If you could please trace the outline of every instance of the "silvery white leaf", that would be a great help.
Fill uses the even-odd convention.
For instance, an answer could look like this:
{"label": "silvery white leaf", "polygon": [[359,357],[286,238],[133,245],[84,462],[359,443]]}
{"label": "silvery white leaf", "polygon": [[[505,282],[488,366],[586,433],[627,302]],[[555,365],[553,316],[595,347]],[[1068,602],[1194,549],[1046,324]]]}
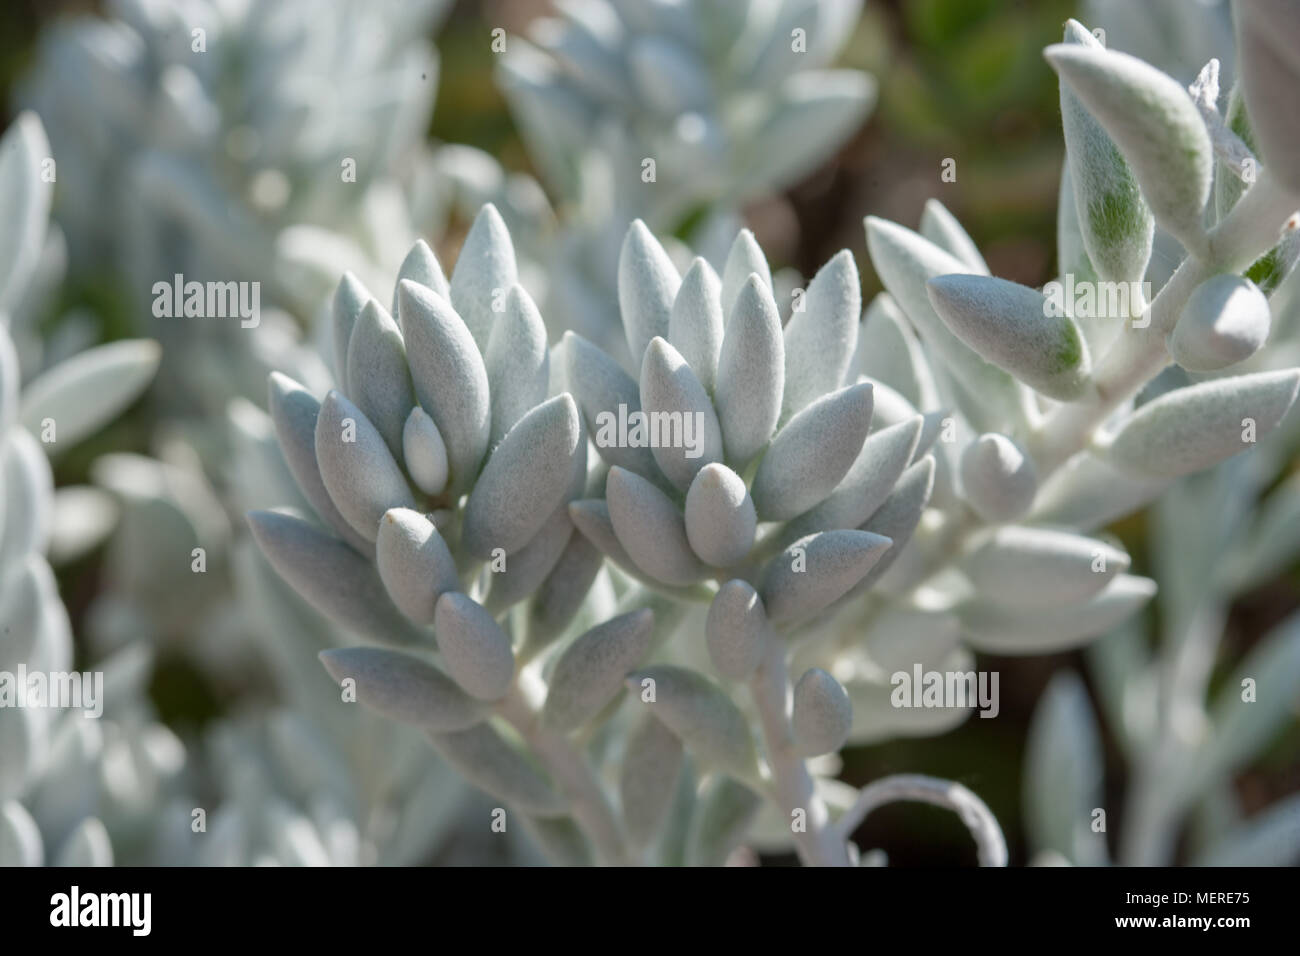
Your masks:
{"label": "silvery white leaf", "polygon": [[672,115],[708,107],[713,97],[711,77],[698,60],[676,44],[654,36],[633,38],[626,54],[628,67],[642,97],[653,108],[664,114]]}
{"label": "silvery white leaf", "polygon": [[770,291],[773,287],[770,269],[763,252],[750,230],[742,228],[737,235],[729,250],[723,269],[721,292],[724,322],[729,322],[739,295],[750,275],[757,274],[761,282]]}
{"label": "silvery white leaf", "polygon": [[0,569],[8,568],[15,561],[28,554],[43,554],[47,549],[52,519],[51,511],[54,486],[51,466],[37,439],[23,429],[11,429],[0,444],[0,457],[3,467],[3,490],[7,506],[0,541]]}
{"label": "silvery white leaf", "polygon": [[[851,368],[869,377],[872,381],[888,385],[912,406],[912,413],[921,408],[934,408],[940,405],[936,384],[922,347],[894,299],[887,293],[880,293],[869,303],[858,338],[857,354]],[[880,409],[881,396],[878,389],[875,398],[876,409]]]}
{"label": "silvery white leaf", "polygon": [[1233,365],[1251,356],[1262,347],[1268,337],[1271,319],[1268,298],[1248,279],[1226,274],[1212,277],[1199,285],[1190,295],[1177,323],[1167,340],[1171,355],[1183,367],[1192,371],[1213,371]]}
{"label": "silvery white leaf", "polygon": [[848,473],[862,449],[872,418],[872,385],[863,384],[850,386],[821,397],[796,414],[774,437],[755,474],[751,492],[759,514],[764,520],[788,520],[822,502]]}
{"label": "silvery white leaf", "polygon": [[849,471],[831,494],[813,509],[790,524],[787,533],[800,536],[818,529],[829,530],[859,527],[881,507],[914,457],[922,431],[924,417],[917,415],[906,421],[880,429],[868,436]]}
{"label": "silvery white leaf", "polygon": [[391,311],[394,316],[399,316],[399,290],[401,281],[407,279],[424,286],[445,298],[450,298],[450,287],[434,252],[423,239],[418,239],[401,264],[394,287]]}
{"label": "silvery white leaf", "polygon": [[[1199,792],[1209,782],[1232,774],[1255,758],[1294,716],[1296,688],[1300,683],[1300,622],[1293,616],[1268,633],[1238,665],[1215,696],[1210,711],[1211,736],[1188,768],[1193,781],[1189,787],[1190,792]],[[1244,682],[1248,678],[1254,681],[1254,698],[1247,701]]]}
{"label": "silvery white leaf", "polygon": [[468,730],[447,734],[430,734],[431,739],[439,753],[471,782],[492,796],[528,814],[543,817],[557,816],[565,812],[565,802],[538,772],[530,761],[509,743],[488,723],[482,723]]}
{"label": "silvery white leaf", "polygon": [[907,468],[884,504],[861,526],[861,530],[885,537],[894,543],[860,582],[850,591],[849,596],[853,598],[873,586],[898,558],[911,538],[934,491],[936,479],[935,457],[928,455]]}
{"label": "silvery white leaf", "polygon": [[411,410],[403,426],[402,439],[402,457],[408,473],[418,489],[428,495],[437,495],[445,488],[448,476],[449,466],[446,448],[434,420],[417,404]]}
{"label": "silvery white leaf", "polygon": [[292,379],[277,372],[271,372],[268,384],[268,409],[275,427],[280,450],[297,485],[318,516],[351,544],[354,549],[364,554],[370,553],[373,543],[352,528],[331,499],[322,479],[315,452],[315,434],[321,404],[304,388]]}
{"label": "silvery white leaf", "polygon": [[415,402],[403,339],[396,323],[375,299],[370,299],[355,322],[347,353],[347,394],[355,405],[375,426],[395,459],[401,455],[403,430],[407,418]]}
{"label": "silvery white leaf", "polygon": [[343,543],[306,521],[288,514],[262,511],[249,513],[248,521],[254,537],[267,559],[284,580],[309,604],[360,636],[381,644],[398,645],[428,642],[428,636],[405,618],[389,598],[373,564]]}
{"label": "silvery white leaf", "polygon": [[37,867],[44,864],[44,851],[40,830],[26,809],[15,799],[7,799],[0,803],[0,867]]}
{"label": "silvery white leaf", "polygon": [[1300,383],[1300,370],[1293,369],[1217,379],[1175,390],[1145,404],[1133,414],[1116,435],[1106,451],[1106,460],[1122,470],[1139,476],[1171,478],[1206,468],[1252,447],[1248,430],[1252,426],[1254,440],[1267,435],[1283,418],[1294,402]]}
{"label": "silvery white leaf", "polygon": [[685,530],[692,549],[705,563],[718,567],[729,567],[742,561],[748,554],[753,544],[757,525],[755,507],[744,482],[736,473],[724,465],[712,463],[701,469],[696,475],[686,495],[684,510]]}
{"label": "silvery white leaf", "polygon": [[684,758],[681,742],[664,724],[647,714],[629,736],[620,771],[619,788],[623,822],[633,846],[646,846],[654,841],[670,809],[681,775]]}
{"label": "silvery white leaf", "polygon": [[53,865],[63,867],[109,867],[113,865],[113,849],[107,829],[101,821],[94,817],[88,817],[81,821],[61,845]]}
{"label": "silvery white leaf", "polygon": [[150,340],[136,339],[116,342],[90,349],[60,363],[32,380],[22,394],[20,420],[33,434],[42,434],[44,420],[51,419],[56,429],[51,451],[60,451],[75,444],[96,431],[134,401],[153,379],[163,352],[157,343]]}
{"label": "silvery white leaf", "polygon": [[688,750],[702,761],[744,776],[752,774],[756,767],[756,757],[748,721],[744,715],[721,689],[700,674],[680,667],[663,665],[643,669],[630,675],[626,682],[630,692],[643,702],[651,714],[682,740]]}
{"label": "silvery white leaf", "polygon": [[1054,653],[1074,648],[1111,629],[1147,603],[1156,592],[1156,583],[1150,579],[1129,575],[1119,575],[1104,589],[1083,603],[1044,609],[1023,609],[1006,607],[975,597],[957,607],[967,642],[978,651],[1009,656]]}
{"label": "silvery white leaf", "polygon": [[450,302],[470,332],[481,354],[486,352],[491,331],[496,321],[498,303],[518,280],[516,258],[509,231],[496,208],[490,202],[482,207],[463,243],[449,283]]}
{"label": "silvery white leaf", "polygon": [[607,502],[602,499],[585,499],[570,502],[568,508],[570,517],[578,531],[604,555],[608,557],[621,567],[636,570],[637,567],[620,542],[614,527]]}
{"label": "silvery white leaf", "polygon": [[584,534],[575,532],[569,536],[566,546],[547,577],[535,591],[529,604],[525,628],[525,645],[529,647],[543,645],[561,633],[574,619],[591,589],[603,564],[603,555]]}
{"label": "silvery white leaf", "polygon": [[485,355],[492,409],[492,424],[490,445],[495,445],[526,413],[546,399],[550,372],[545,325],[534,303],[521,285],[511,287],[505,302],[505,309],[492,327]]}
{"label": "silvery white leaf", "polygon": [[973,421],[1009,421],[1018,419],[1020,403],[1017,384],[1010,375],[980,357],[955,335],[935,312],[927,294],[926,283],[938,276],[965,272],[961,261],[912,231],[894,223],[875,217],[865,219],[868,246],[873,264],[886,288],[918,331],[933,353],[971,396],[979,396],[979,407],[972,407],[969,399],[962,407]]}
{"label": "silvery white leaf", "polygon": [[347,383],[347,357],[352,331],[365,305],[372,297],[364,285],[351,271],[343,273],[332,298],[331,313],[331,323],[334,369],[337,382]]}
{"label": "silvery white leaf", "polygon": [[961,261],[971,273],[987,276],[991,273],[979,249],[953,214],[938,199],[930,198],[925,203],[920,224],[920,234],[925,238]]}
{"label": "silvery white leaf", "polygon": [[1077,324],[1067,315],[1051,315],[1046,296],[1036,290],[994,277],[966,275],[946,275],[929,280],[926,287],[933,308],[953,332],[980,356],[1004,369],[1043,394],[1061,401],[1077,400],[1087,385],[1092,361]]}
{"label": "silvery white leaf", "polygon": [[18,665],[25,663],[30,669],[45,637],[46,622],[43,618],[52,608],[61,608],[57,580],[49,565],[39,554],[29,553],[5,571],[0,592],[0,670],[14,675]]}
{"label": "silvery white leaf", "polygon": [[1122,473],[1090,454],[1082,454],[1066,463],[1045,482],[1036,497],[1032,516],[1035,522],[1065,526],[1087,531],[1103,526],[1138,509],[1159,495],[1169,485],[1169,479],[1137,478]]}
{"label": "silvery white leaf", "polygon": [[1265,809],[1249,820],[1225,834],[1211,847],[1194,861],[1193,865],[1228,867],[1294,866],[1300,857],[1300,796],[1293,795]]}
{"label": "silvery white leaf", "polygon": [[803,309],[793,314],[784,331],[785,373],[781,421],[786,422],[814,401],[832,390],[846,375],[855,349],[862,309],[859,275],[851,253],[842,249],[820,269],[809,284],[802,301]]}
{"label": "silvery white leaf", "polygon": [[482,700],[496,700],[504,695],[514,677],[515,663],[509,637],[483,607],[464,594],[448,591],[437,600],[434,623],[436,640],[443,662],[453,679],[470,695]]}
{"label": "silvery white leaf", "polygon": [[786,77],[778,90],[771,114],[755,134],[745,153],[736,188],[745,195],[779,190],[797,181],[818,165],[857,129],[870,110],[876,98],[875,82],[867,75],[853,70],[808,70]]}
{"label": "silvery white leaf", "polygon": [[543,720],[554,729],[565,732],[576,729],[596,717],[621,691],[626,677],[645,657],[652,644],[654,616],[652,611],[644,609],[616,617],[587,631],[574,640],[559,657],[549,678]]}
{"label": "silvery white leaf", "polygon": [[426,516],[408,508],[394,508],[386,512],[379,523],[376,545],[376,565],[380,578],[393,601],[404,614],[417,624],[426,625],[433,624],[435,603],[444,592],[458,590],[460,585],[454,560],[442,536]]}
{"label": "silvery white leaf", "polygon": [[767,444],[779,418],[784,390],[784,340],[779,314],[770,289],[760,276],[751,274],[744,282],[727,317],[727,328],[720,357],[714,401],[722,431],[727,461],[740,470]]}
{"label": "silvery white leaf", "polygon": [[717,776],[706,788],[692,821],[688,846],[689,861],[692,865],[718,867],[724,865],[730,855],[743,842],[764,804],[760,795],[728,776]]}
{"label": "silvery white leaf", "polygon": [[35,113],[23,110],[0,138],[0,221],[6,224],[0,243],[0,313],[10,313],[22,299],[31,276],[37,268],[44,244],[53,191],[53,179],[44,175],[43,165],[52,158],[52,151],[41,122]]}
{"label": "silvery white leaf", "polygon": [[317,418],[315,440],[316,455],[322,481],[335,505],[351,527],[368,540],[373,541],[378,532],[379,521],[387,510],[394,507],[414,507],[414,499],[402,473],[378,430],[358,408],[336,391],[331,391],[322,404]]}
{"label": "silvery white leaf", "polygon": [[[598,452],[607,463],[628,469],[646,477],[656,475],[659,471],[649,447],[620,443],[616,430],[621,407],[625,408],[628,416],[641,410],[639,384],[602,351],[577,333],[566,331],[563,338],[567,370],[567,384],[582,410],[588,431],[593,434]],[[611,418],[611,425],[602,425],[602,418]]]}
{"label": "silvery white leaf", "polygon": [[827,672],[818,668],[810,668],[799,679],[794,687],[791,723],[794,739],[799,753],[806,758],[838,751],[846,741],[852,724],[852,704],[844,688]]}
{"label": "silvery white leaf", "polygon": [[551,572],[564,551],[575,530],[566,505],[560,505],[524,547],[510,555],[504,570],[493,570],[490,587],[483,605],[494,615],[524,599],[538,588]]}
{"label": "silvery white leaf", "polygon": [[722,585],[710,605],[706,620],[705,633],[710,659],[718,673],[729,679],[739,681],[748,680],[757,669],[770,641],[774,640],[763,603],[755,589],[746,580],[734,579]]}
{"label": "silvery white leaf", "polygon": [[1011,521],[1023,515],[1032,507],[1038,486],[1036,472],[1032,460],[1017,444],[1005,435],[990,433],[981,436],[967,446],[961,455],[960,470],[963,494],[972,507],[989,523]]}
{"label": "silvery white leaf", "polygon": [[1210,189],[1213,167],[1213,152],[1205,124],[1186,90],[1175,80],[1155,68],[1128,54],[1076,44],[1050,45],[1043,54],[1111,137],[1127,162],[1155,219],[1190,249],[1200,249],[1204,242],[1201,220]]}
{"label": "silvery white leaf", "polygon": [[1238,53],[1237,60],[1244,97],[1266,167],[1295,194],[1300,194],[1300,175],[1293,160],[1300,151],[1300,124],[1296,120],[1292,94],[1300,77],[1300,59],[1296,53],[1300,27],[1294,6],[1282,0],[1239,0],[1234,5],[1234,25],[1236,29]]}
{"label": "silvery white leaf", "polygon": [[[1060,99],[1074,217],[1086,250],[1087,260],[1103,280],[1118,282],[1134,282],[1143,279],[1151,253],[1155,222],[1142,197],[1129,166],[1105,130],[1079,100],[1064,78],[1060,84]],[[1105,49],[1089,31],[1075,20],[1068,20],[1065,29],[1065,43],[1098,50]]]}
{"label": "silvery white leaf", "polygon": [[768,563],[760,591],[769,618],[774,624],[785,625],[815,615],[843,596],[867,574],[891,546],[891,540],[878,534],[856,530],[837,530],[817,533],[797,540]]}
{"label": "silvery white leaf", "polygon": [[488,714],[485,706],[469,696],[438,668],[418,657],[389,649],[369,647],[353,647],[324,650],[319,656],[330,676],[338,683],[351,679],[355,690],[355,700],[390,719],[422,728],[435,733],[446,733],[466,730],[483,721]]}
{"label": "silvery white leaf", "polygon": [[707,392],[713,392],[724,331],[724,314],[722,308],[722,288],[717,275],[705,259],[697,257],[686,272],[673,304],[668,327],[668,341],[683,357]]}
{"label": "silvery white leaf", "polygon": [[908,670],[919,661],[929,667],[936,666],[950,656],[960,643],[960,624],[955,616],[945,611],[920,610],[894,603],[885,606],[873,620],[865,645],[869,657],[883,672],[891,674],[900,670]]}
{"label": "silvery white leaf", "polygon": [[981,596],[1010,605],[1028,608],[1073,604],[1088,599],[1106,586],[1114,576],[1128,571],[1130,560],[1125,552],[1102,541],[1051,529],[1016,526],[1004,526],[994,529],[987,539],[960,559],[958,566],[965,573]]}
{"label": "silvery white leaf", "polygon": [[444,442],[449,460],[451,489],[455,493],[465,492],[473,483],[490,438],[491,412],[487,371],[477,345],[467,326],[448,302],[423,286],[404,280],[398,284],[399,314],[416,395],[421,405],[434,421]]}
{"label": "silvery white leaf", "polygon": [[1055,675],[1040,699],[1031,724],[1027,748],[1023,798],[1032,845],[1037,852],[1058,851],[1073,865],[1088,866],[1106,865],[1108,857],[1105,834],[1091,831],[1093,809],[1105,805],[1102,752],[1096,721],[1082,682],[1069,670]]}
{"label": "silvery white leaf", "polygon": [[[691,549],[681,513],[669,498],[652,484],[634,473],[615,467],[610,470],[606,485],[606,499],[612,524],[620,544],[633,563],[646,574],[666,584],[683,586],[693,583],[704,574],[704,567]],[[575,514],[574,521],[583,530],[583,524]]]}
{"label": "silvery white leaf", "polygon": [[492,452],[466,502],[461,537],[462,546],[479,557],[487,558],[499,547],[508,554],[523,548],[564,500],[572,477],[573,458],[583,437],[576,404],[568,393],[563,393],[532,409],[511,429]]}
{"label": "silvery white leaf", "polygon": [[[654,337],[645,350],[640,377],[641,407],[651,421],[646,427],[654,437],[651,450],[659,469],[678,489],[685,491],[701,468],[708,463],[721,460],[723,453],[722,432],[713,404],[703,386],[677,350],[662,338]],[[656,419],[663,424],[654,426]]]}
{"label": "silvery white leaf", "polygon": [[673,301],[677,295],[681,280],[676,268],[658,241],[642,221],[638,218],[629,227],[621,248],[618,265],[618,292],[619,306],[629,350],[634,363],[640,362],[652,338],[667,336]]}

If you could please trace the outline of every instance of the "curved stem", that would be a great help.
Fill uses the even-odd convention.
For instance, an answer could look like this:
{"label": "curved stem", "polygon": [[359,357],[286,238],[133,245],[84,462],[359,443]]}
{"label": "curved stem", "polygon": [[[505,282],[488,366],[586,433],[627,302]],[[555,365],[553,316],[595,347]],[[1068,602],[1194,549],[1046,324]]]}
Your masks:
{"label": "curved stem", "polygon": [[499,714],[513,726],[529,745],[567,800],[574,820],[591,842],[601,865],[631,865],[621,828],[611,806],[586,760],[565,735],[548,729],[541,724],[539,711],[529,702],[517,679],[508,694],[498,705]]}
{"label": "curved stem", "polygon": [[788,818],[797,810],[804,810],[804,830],[794,832],[798,854],[805,865],[824,866],[849,866],[847,844],[836,832],[830,821],[828,808],[816,794],[812,778],[796,750],[789,718],[791,690],[783,643],[771,634],[767,656],[750,682],[751,691],[759,714],[775,797]]}
{"label": "curved stem", "polygon": [[1007,866],[1008,854],[1005,839],[995,817],[984,802],[970,790],[959,783],[921,775],[900,774],[880,779],[863,788],[854,804],[837,822],[834,828],[838,839],[847,841],[860,823],[874,810],[887,803],[907,800],[927,803],[949,809],[956,813],[971,833],[976,844],[980,866]]}

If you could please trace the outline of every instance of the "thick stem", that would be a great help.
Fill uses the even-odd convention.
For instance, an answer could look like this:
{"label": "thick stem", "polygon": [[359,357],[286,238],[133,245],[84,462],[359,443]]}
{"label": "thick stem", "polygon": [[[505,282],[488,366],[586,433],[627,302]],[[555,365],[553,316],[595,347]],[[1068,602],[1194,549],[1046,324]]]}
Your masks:
{"label": "thick stem", "polygon": [[498,711],[519,733],[529,745],[568,802],[574,820],[593,845],[599,863],[603,865],[631,865],[622,832],[613,810],[586,760],[565,735],[548,729],[541,724],[539,712],[529,701],[518,680],[498,706]]}
{"label": "thick stem", "polygon": [[978,860],[981,866],[1007,866],[1008,852],[1005,839],[995,817],[984,802],[970,790],[959,783],[925,776],[900,774],[877,780],[861,790],[855,803],[840,819],[834,828],[839,839],[847,841],[857,827],[872,811],[885,804],[904,800],[923,802],[949,809],[956,813],[971,833],[976,843]]}
{"label": "thick stem", "polygon": [[790,721],[791,690],[783,643],[772,634],[766,658],[749,684],[759,715],[776,798],[787,817],[793,820],[795,810],[803,810],[804,824],[803,830],[794,832],[798,854],[805,865],[822,866],[850,866],[847,843],[839,837],[830,822],[828,808],[815,792],[813,780],[795,747]]}
{"label": "thick stem", "polygon": [[1152,301],[1146,328],[1134,328],[1118,339],[1096,371],[1091,391],[1080,401],[1055,408],[1031,438],[1031,451],[1041,481],[1090,443],[1095,431],[1115,409],[1137,392],[1170,361],[1164,339],[1174,327],[1190,295],[1202,281],[1218,273],[1240,271],[1276,245],[1286,224],[1300,202],[1262,170],[1256,183],[1246,192],[1225,219],[1209,234],[1204,258],[1189,255]]}

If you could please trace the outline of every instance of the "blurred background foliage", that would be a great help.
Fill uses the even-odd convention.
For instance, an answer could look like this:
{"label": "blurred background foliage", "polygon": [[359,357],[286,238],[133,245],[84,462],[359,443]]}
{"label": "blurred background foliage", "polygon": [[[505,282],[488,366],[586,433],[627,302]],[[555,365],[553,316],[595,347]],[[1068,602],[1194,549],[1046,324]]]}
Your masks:
{"label": "blurred background foliage", "polygon": [[[865,302],[882,289],[865,250],[862,218],[869,213],[915,227],[927,198],[939,198],[967,228],[997,276],[1039,287],[1053,276],[1058,182],[1063,156],[1057,81],[1040,54],[1044,46],[1059,41],[1065,19],[1082,15],[1074,0],[871,0],[839,62],[872,73],[879,85],[879,104],[863,127],[828,164],[781,196],[747,209],[750,224],[775,267],[790,265],[809,276],[839,248],[850,248],[863,274]],[[1047,680],[1062,665],[1085,674],[1081,652],[1042,657],[978,659],[981,670],[1000,672],[1001,711],[995,720],[972,717],[960,728],[941,737],[893,742],[845,751],[844,777],[855,785],[895,772],[925,773],[961,781],[985,799],[1006,830],[1013,866],[1028,861],[1019,803],[1026,727]],[[548,13],[547,0],[458,0],[435,38],[440,57],[437,100],[428,135],[436,141],[471,144],[495,156],[507,169],[533,171],[493,75],[490,30],[519,34],[534,17]],[[954,815],[926,805],[892,804],[872,815],[858,833],[861,846],[884,848],[892,865],[970,865],[974,856],[967,833]],[[13,118],[9,91],[30,62],[37,32],[51,19],[97,7],[87,0],[7,0],[0,40],[0,102]],[[163,658],[151,691],[163,717],[178,728],[194,729],[233,705],[230,688],[216,688],[183,660]],[[1240,599],[1229,622],[1223,660],[1233,662],[1268,628],[1300,605],[1300,568]],[[1292,731],[1237,786],[1247,813],[1300,787],[1300,732]],[[56,464],[59,484],[84,481],[92,459],[109,450],[146,450],[151,424],[145,403]],[[108,339],[122,336],[129,325],[121,292],[107,280],[65,290],[63,307],[82,306],[96,315]],[[97,551],[62,569],[60,583],[75,625],[94,593],[103,554]],[[1133,556],[1136,571],[1148,573],[1144,543],[1145,515],[1139,514],[1113,528]],[[1123,766],[1113,741],[1107,740],[1107,806],[1122,810]],[[940,178],[947,159],[955,161],[955,182]],[[462,238],[454,232],[439,243],[455,249]],[[1116,814],[1107,823],[1113,833],[1121,824]]]}

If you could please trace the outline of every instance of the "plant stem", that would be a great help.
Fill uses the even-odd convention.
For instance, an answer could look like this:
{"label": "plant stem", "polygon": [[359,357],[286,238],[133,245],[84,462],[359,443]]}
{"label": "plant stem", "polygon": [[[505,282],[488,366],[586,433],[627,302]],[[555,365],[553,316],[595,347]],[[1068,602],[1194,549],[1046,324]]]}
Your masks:
{"label": "plant stem", "polygon": [[816,794],[813,781],[803,760],[796,751],[789,717],[791,690],[783,641],[771,635],[767,656],[750,682],[751,691],[758,711],[776,798],[789,819],[795,810],[804,810],[804,829],[793,833],[801,862],[811,866],[850,866],[847,843],[839,837],[830,821],[828,808]]}
{"label": "plant stem", "polygon": [[840,819],[834,828],[838,838],[847,841],[857,827],[872,811],[887,803],[907,800],[923,802],[949,809],[956,813],[971,832],[976,844],[980,866],[1007,866],[1008,854],[1005,839],[995,817],[984,802],[970,790],[959,783],[921,775],[899,774],[877,780],[861,790],[855,803]]}
{"label": "plant stem", "polygon": [[622,831],[613,810],[586,760],[565,735],[548,729],[541,724],[539,710],[531,703],[517,678],[509,693],[498,705],[499,714],[514,727],[529,745],[567,800],[575,822],[591,842],[600,865],[631,865]]}

